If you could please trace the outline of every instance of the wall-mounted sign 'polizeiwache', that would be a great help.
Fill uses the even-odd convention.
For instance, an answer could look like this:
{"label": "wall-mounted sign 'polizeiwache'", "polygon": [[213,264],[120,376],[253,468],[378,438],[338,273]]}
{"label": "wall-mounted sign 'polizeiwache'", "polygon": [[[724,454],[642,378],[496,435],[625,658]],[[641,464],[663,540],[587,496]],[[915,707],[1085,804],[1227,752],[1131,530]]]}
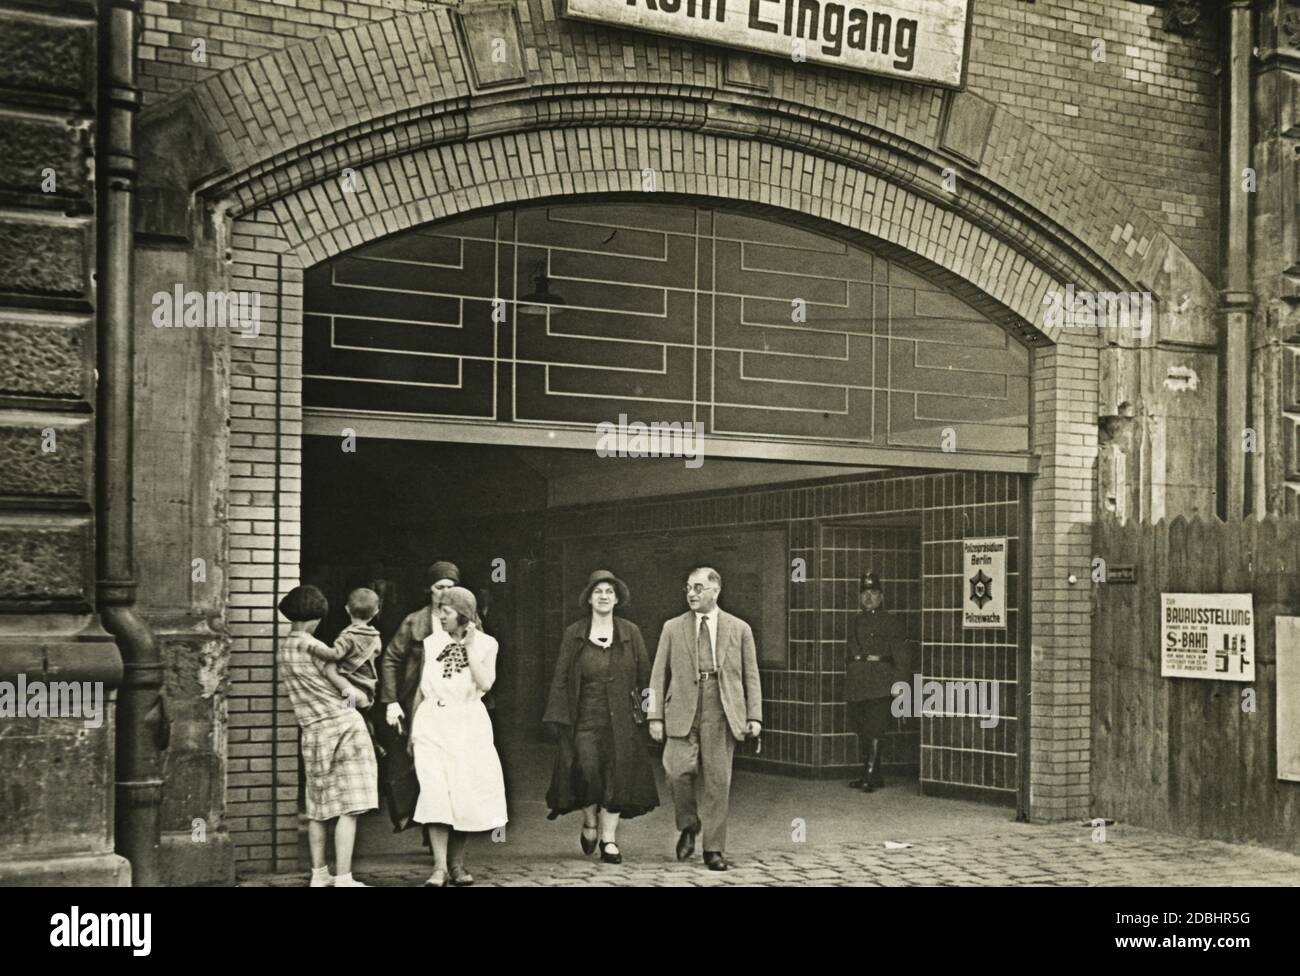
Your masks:
{"label": "wall-mounted sign 'polizeiwache'", "polygon": [[969,538],[963,540],[963,568],[961,585],[963,594],[962,625],[964,629],[1007,629],[1007,537],[990,538]]}
{"label": "wall-mounted sign 'polizeiwache'", "polygon": [[750,50],[793,60],[838,67],[953,88],[962,88],[969,26],[969,0],[564,0],[565,16]]}

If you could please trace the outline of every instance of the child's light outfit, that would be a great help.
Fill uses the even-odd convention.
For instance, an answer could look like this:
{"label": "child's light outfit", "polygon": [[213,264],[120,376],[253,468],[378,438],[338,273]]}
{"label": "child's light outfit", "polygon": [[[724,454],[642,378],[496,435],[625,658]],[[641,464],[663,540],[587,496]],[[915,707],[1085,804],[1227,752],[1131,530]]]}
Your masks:
{"label": "child's light outfit", "polygon": [[378,679],[375,661],[382,649],[381,633],[368,623],[353,622],[338,635],[333,645],[336,652],[342,651],[343,655],[336,665],[339,674],[364,693],[370,701],[374,702]]}

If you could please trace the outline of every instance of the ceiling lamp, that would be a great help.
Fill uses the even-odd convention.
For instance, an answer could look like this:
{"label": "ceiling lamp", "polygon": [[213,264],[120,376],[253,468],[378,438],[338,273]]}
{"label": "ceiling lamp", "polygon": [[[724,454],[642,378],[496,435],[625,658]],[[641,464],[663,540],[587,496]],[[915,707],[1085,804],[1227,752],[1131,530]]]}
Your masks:
{"label": "ceiling lamp", "polygon": [[533,287],[531,291],[516,300],[517,314],[531,318],[544,318],[549,308],[552,315],[562,314],[563,307],[569,303],[559,294],[550,290],[545,260],[538,260],[532,278]]}

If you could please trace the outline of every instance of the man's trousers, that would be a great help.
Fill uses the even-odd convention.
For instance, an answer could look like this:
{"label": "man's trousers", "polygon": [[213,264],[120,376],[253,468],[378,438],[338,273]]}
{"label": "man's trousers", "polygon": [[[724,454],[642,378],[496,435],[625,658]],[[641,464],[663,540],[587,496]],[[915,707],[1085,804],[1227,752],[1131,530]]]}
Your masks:
{"label": "man's trousers", "polygon": [[721,702],[719,683],[716,676],[700,682],[698,707],[692,729],[687,737],[667,737],[663,757],[663,762],[674,803],[678,831],[691,829],[702,833],[702,850],[721,852],[725,850],[733,755],[736,742],[727,721]]}

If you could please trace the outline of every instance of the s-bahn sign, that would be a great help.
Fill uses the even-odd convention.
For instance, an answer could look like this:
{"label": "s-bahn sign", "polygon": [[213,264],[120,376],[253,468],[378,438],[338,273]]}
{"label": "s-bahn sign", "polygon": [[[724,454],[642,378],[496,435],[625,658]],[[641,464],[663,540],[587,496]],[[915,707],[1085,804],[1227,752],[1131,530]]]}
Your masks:
{"label": "s-bahn sign", "polygon": [[776,56],[955,88],[962,87],[971,0],[722,0],[564,0],[565,16],[745,49]]}

